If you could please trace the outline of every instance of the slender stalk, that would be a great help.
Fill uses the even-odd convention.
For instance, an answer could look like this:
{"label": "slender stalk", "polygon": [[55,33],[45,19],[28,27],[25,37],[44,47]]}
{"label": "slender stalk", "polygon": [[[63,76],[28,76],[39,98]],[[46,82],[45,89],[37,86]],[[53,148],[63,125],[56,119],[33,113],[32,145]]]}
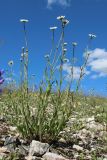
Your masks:
{"label": "slender stalk", "polygon": [[51,57],[52,53],[54,50],[54,34],[55,30],[53,28],[52,33],[52,47],[49,57]]}
{"label": "slender stalk", "polygon": [[23,24],[24,32],[25,44],[26,49],[28,49],[28,45],[27,34],[25,22]]}
{"label": "slender stalk", "polygon": [[28,95],[28,42],[27,37],[26,24],[25,26],[26,22],[25,20],[23,23],[23,26],[24,35],[25,43],[25,51],[26,53],[24,57],[24,77],[25,89]]}
{"label": "slender stalk", "polygon": [[84,71],[87,65],[88,60],[89,58],[89,54],[88,54],[84,63],[82,67],[80,67],[80,74],[79,79],[77,83],[76,92],[78,92],[80,85],[82,79],[85,74],[85,72]]}
{"label": "slender stalk", "polygon": [[[56,47],[55,54],[54,54],[54,58],[53,59],[52,65],[54,65],[55,66],[56,63],[54,63],[58,61],[59,58],[57,58],[57,53],[62,39],[63,33],[62,32],[57,47]],[[57,59],[56,59],[57,58]]]}
{"label": "slender stalk", "polygon": [[62,73],[63,69],[63,63],[64,49],[64,26],[62,24],[62,52],[60,60],[60,75],[59,88],[59,95],[60,97],[62,83],[63,77]]}
{"label": "slender stalk", "polygon": [[85,70],[87,66],[89,57],[91,53],[90,51],[89,53],[89,47],[91,51],[91,46],[92,38],[89,38],[88,44],[86,50],[86,57],[84,63],[80,68],[80,75],[77,83],[76,92],[77,93],[80,87],[80,84],[82,79],[85,74]]}
{"label": "slender stalk", "polygon": [[34,93],[35,89],[35,74],[33,74],[32,77],[32,90]]}
{"label": "slender stalk", "polygon": [[20,61],[20,79],[21,87],[21,91],[23,91],[23,84],[24,76],[23,78],[24,74],[24,46],[22,49],[22,53]]}
{"label": "slender stalk", "polygon": [[73,84],[74,74],[74,64],[75,52],[75,46],[73,44],[73,49],[72,54],[73,52],[72,56],[72,60],[71,73],[71,79],[69,84],[68,95],[70,93],[71,89],[71,85]]}
{"label": "slender stalk", "polygon": [[27,93],[28,95],[28,50],[26,49],[25,61],[24,65],[24,69],[25,79],[25,84]]}

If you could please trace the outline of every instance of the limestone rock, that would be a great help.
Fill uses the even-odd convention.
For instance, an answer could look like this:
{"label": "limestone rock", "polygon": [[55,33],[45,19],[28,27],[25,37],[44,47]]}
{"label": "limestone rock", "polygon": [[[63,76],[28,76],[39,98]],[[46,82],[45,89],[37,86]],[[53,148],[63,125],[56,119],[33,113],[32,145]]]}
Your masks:
{"label": "limestone rock", "polygon": [[48,152],[43,156],[43,160],[69,160],[60,155],[54,153]]}
{"label": "limestone rock", "polygon": [[49,147],[49,144],[47,143],[42,143],[38,141],[33,140],[30,145],[29,154],[29,155],[34,156],[41,156],[46,153]]}
{"label": "limestone rock", "polygon": [[77,151],[83,151],[83,147],[82,147],[78,145],[75,145],[74,143],[73,148],[74,149]]}

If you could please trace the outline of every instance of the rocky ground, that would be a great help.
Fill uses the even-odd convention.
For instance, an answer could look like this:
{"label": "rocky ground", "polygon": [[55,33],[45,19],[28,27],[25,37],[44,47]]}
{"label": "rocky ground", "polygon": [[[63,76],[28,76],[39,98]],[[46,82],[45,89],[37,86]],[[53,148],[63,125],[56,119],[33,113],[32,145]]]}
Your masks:
{"label": "rocky ground", "polygon": [[50,144],[46,143],[42,143],[38,141],[34,140],[32,140],[29,144],[27,140],[22,139],[15,126],[10,126],[6,121],[4,117],[0,117],[0,160],[6,160],[4,159],[11,160],[71,160],[107,160],[107,131],[105,122],[104,124],[97,122],[94,116],[86,117],[82,117],[82,118],[78,116],[79,112],[74,112],[67,123],[66,126],[63,131],[60,132],[58,141],[55,141]]}

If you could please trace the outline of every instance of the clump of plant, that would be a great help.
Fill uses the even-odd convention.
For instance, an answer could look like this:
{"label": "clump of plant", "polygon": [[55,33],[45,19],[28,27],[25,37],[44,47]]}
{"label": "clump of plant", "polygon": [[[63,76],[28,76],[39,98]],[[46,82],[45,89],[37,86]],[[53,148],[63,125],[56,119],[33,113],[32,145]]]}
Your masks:
{"label": "clump of plant", "polygon": [[[9,93],[5,102],[8,111],[7,116],[9,120],[10,120],[12,124],[16,125],[18,130],[24,138],[35,139],[42,141],[50,141],[57,140],[58,134],[62,131],[66,124],[69,118],[72,113],[72,109],[74,105],[74,100],[75,95],[71,93],[72,86],[74,81],[75,49],[77,45],[76,41],[72,43],[73,48],[72,52],[71,63],[71,71],[70,80],[64,92],[63,89],[63,84],[65,77],[63,74],[63,68],[64,64],[68,62],[67,55],[67,44],[65,41],[65,29],[69,22],[64,16],[60,16],[56,18],[61,22],[61,34],[57,46],[55,43],[55,31],[58,27],[49,27],[52,32],[52,48],[49,54],[45,55],[46,63],[46,67],[45,67],[43,79],[41,80],[38,92],[30,92],[28,88],[29,87],[28,74],[28,65],[29,61],[28,56],[29,58],[28,46],[26,24],[29,20],[23,19],[19,20],[23,25],[25,41],[25,47],[22,48],[22,51],[20,63],[21,63],[20,68],[21,68],[20,73],[20,88],[16,91]],[[84,63],[80,68],[81,72],[80,71],[80,76],[77,82],[77,87],[76,85],[75,93],[77,94],[79,90],[81,80],[85,74],[85,69],[87,65],[90,53],[88,49],[86,51]],[[89,37],[91,41],[96,35],[90,34]]]}

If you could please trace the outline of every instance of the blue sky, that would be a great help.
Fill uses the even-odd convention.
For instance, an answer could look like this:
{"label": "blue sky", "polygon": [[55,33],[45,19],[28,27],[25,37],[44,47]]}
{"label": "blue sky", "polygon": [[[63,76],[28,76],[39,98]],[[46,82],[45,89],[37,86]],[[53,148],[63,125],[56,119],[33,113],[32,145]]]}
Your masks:
{"label": "blue sky", "polygon": [[[20,57],[21,49],[24,45],[24,39],[23,35],[22,24],[18,21],[23,18],[30,20],[27,25],[29,48],[29,59],[30,57],[29,64],[30,67],[29,76],[35,73],[36,77],[35,83],[38,84],[43,75],[43,71],[45,66],[45,62],[44,55],[50,51],[51,47],[51,33],[49,29],[50,26],[57,26],[58,28],[56,32],[55,38],[57,43],[58,38],[60,34],[60,24],[56,18],[61,15],[65,15],[70,22],[65,31],[65,41],[68,42],[67,50],[67,58],[71,58],[71,43],[75,40],[78,44],[76,51],[76,57],[78,61],[75,67],[76,67],[75,74],[75,78],[78,77],[78,66],[82,64],[82,60],[85,47],[87,46],[88,38],[88,34],[92,33],[96,34],[97,38],[93,41],[91,51],[92,49],[92,55],[90,59],[90,62],[87,69],[87,76],[83,80],[82,86],[83,90],[88,91],[94,88],[97,93],[103,95],[107,95],[107,89],[106,85],[107,81],[107,36],[107,22],[106,18],[107,12],[107,0],[0,0],[0,68],[8,69],[8,61],[13,60],[14,62],[14,68],[15,78],[19,80]],[[69,74],[69,64],[66,64],[65,69],[65,75]]]}

